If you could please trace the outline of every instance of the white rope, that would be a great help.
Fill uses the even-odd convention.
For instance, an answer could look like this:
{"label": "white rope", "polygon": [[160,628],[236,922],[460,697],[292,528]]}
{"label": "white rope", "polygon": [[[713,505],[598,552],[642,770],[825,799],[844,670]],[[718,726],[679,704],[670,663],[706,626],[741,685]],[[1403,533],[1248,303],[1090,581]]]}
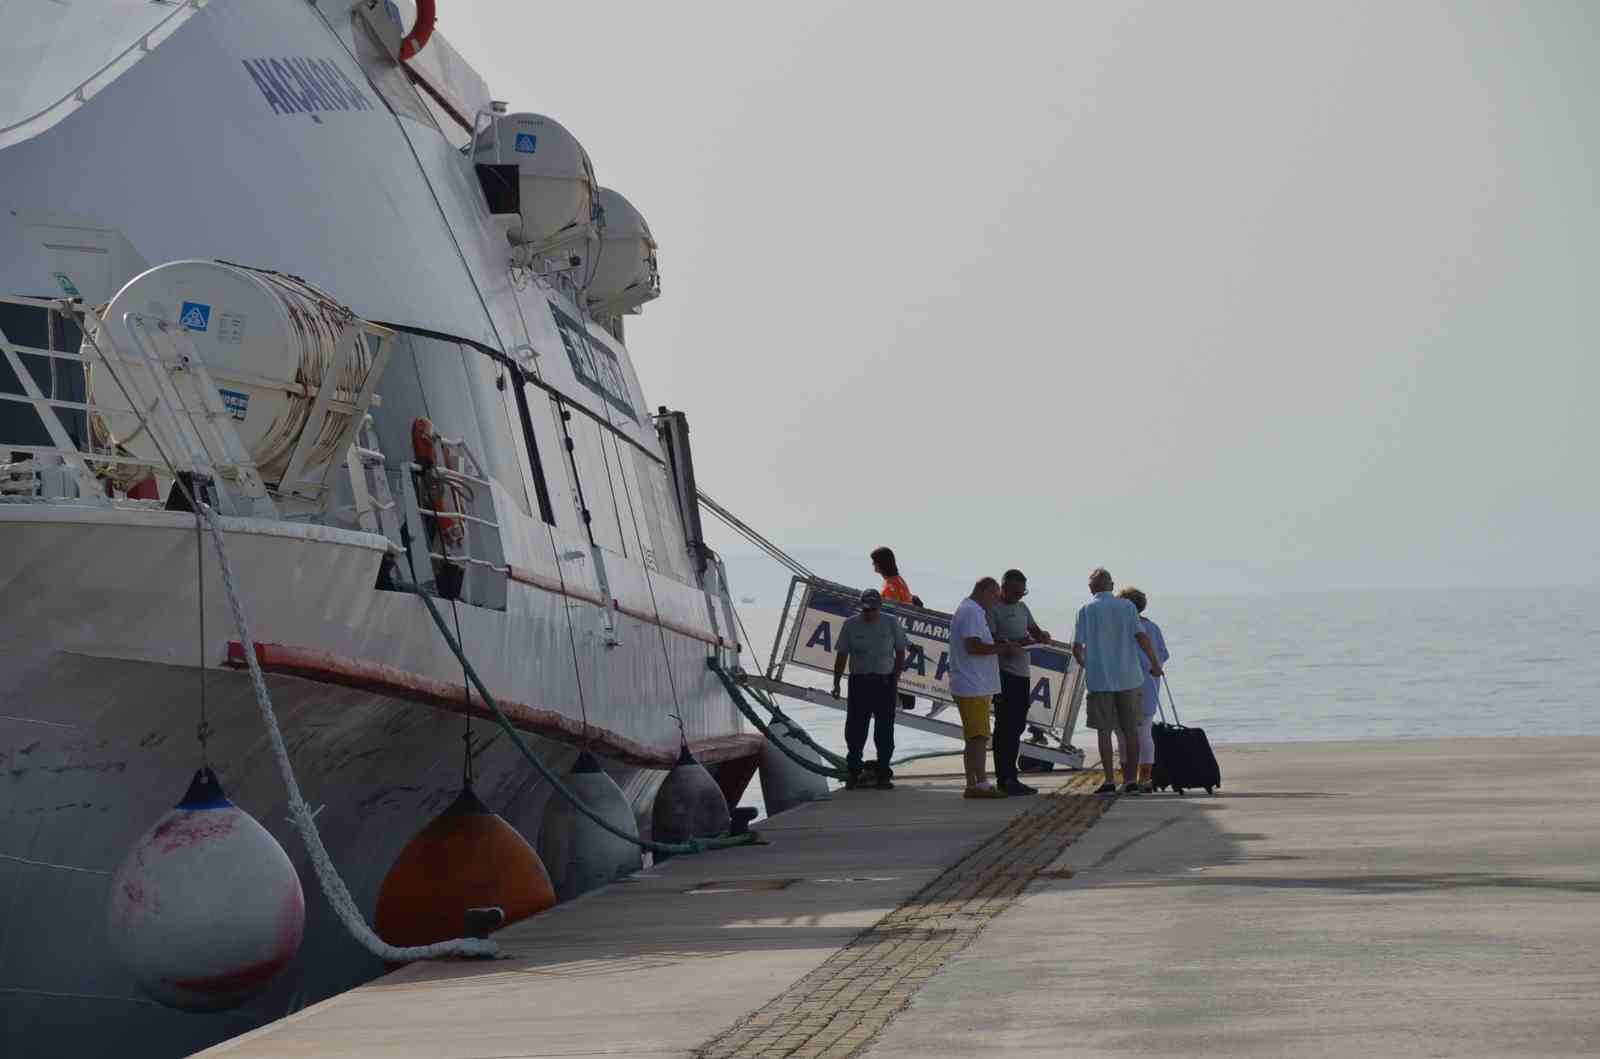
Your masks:
{"label": "white rope", "polygon": [[[185,483],[152,429],[150,437],[174,482],[172,489],[179,490],[204,519],[212,535],[224,587],[243,648],[254,693],[288,797],[290,819],[302,836],[324,895],[349,933],[372,954],[392,964],[452,956],[493,956],[499,949],[490,939],[460,938],[425,946],[397,947],[384,942],[367,924],[321,840],[314,821],[315,814],[304,801],[271,702],[245,615],[235,586],[222,531],[211,510]],[[145,430],[149,423],[117,371],[113,369],[90,328],[81,329]]]}
{"label": "white rope", "polygon": [[289,818],[301,834],[324,894],[348,932],[372,954],[392,964],[452,956],[492,956],[498,952],[495,941],[489,939],[461,938],[423,946],[397,947],[384,942],[367,924],[320,838],[312,810],[303,800],[255,651],[255,646],[233,580],[221,529],[208,506],[195,497],[190,497],[208,525],[219,560],[222,580],[240,637],[256,699],[288,797]]}

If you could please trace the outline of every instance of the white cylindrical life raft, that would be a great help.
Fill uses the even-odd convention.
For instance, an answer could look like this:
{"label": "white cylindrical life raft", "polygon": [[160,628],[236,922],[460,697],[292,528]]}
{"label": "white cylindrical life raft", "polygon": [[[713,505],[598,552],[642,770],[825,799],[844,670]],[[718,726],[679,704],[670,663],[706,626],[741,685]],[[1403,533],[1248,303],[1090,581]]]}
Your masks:
{"label": "white cylindrical life raft", "polygon": [[267,484],[280,482],[322,386],[334,385],[333,403],[303,468],[306,476],[343,454],[334,451],[347,426],[357,397],[376,361],[360,335],[352,333],[352,315],[324,292],[294,277],[214,261],[188,260],[168,263],[141,273],[120,290],[103,313],[105,335],[94,336],[97,348],[114,362],[122,383],[90,362],[89,392],[102,442],[119,445],[139,459],[158,460],[156,446],[132,410],[121,386],[129,386],[142,405],[156,390],[130,330],[130,313],[175,324],[183,329],[217,387],[228,421]]}

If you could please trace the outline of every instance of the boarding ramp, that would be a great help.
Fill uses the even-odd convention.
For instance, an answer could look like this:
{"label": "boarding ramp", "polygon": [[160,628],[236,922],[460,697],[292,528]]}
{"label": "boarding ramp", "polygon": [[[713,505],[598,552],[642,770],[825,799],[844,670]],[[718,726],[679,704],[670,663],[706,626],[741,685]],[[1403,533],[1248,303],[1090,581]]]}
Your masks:
{"label": "boarding ramp", "polygon": [[[857,611],[860,590],[815,577],[794,576],[791,582],[765,674],[741,674],[742,681],[751,687],[816,705],[844,710],[845,700],[833,698],[826,689],[795,682],[792,671],[832,675],[836,638],[843,621]],[[919,699],[916,710],[898,710],[896,725],[964,740],[948,681],[951,614],[885,600],[882,611],[902,622],[908,638],[907,662],[898,689]],[[1029,727],[1021,746],[1021,755],[1073,769],[1083,768],[1084,753],[1071,744],[1084,696],[1083,674],[1068,645],[1053,641],[1028,648],[1031,665]]]}

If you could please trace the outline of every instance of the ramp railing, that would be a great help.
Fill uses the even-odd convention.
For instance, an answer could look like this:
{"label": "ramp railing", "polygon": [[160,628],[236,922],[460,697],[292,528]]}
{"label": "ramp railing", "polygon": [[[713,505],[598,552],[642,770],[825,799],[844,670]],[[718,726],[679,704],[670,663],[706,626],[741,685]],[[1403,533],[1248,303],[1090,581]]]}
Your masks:
{"label": "ramp railing", "polygon": [[[749,686],[817,705],[843,708],[844,703],[823,690],[786,679],[789,668],[832,676],[838,632],[845,620],[856,613],[860,590],[817,577],[792,578],[765,675],[745,674],[743,679]],[[1054,641],[1028,645],[1030,697],[1028,725],[1043,742],[1023,742],[1022,754],[1081,768],[1082,753],[1070,745],[1084,700],[1084,676],[1066,643]],[[933,702],[929,712],[900,711],[896,723],[961,739],[960,723],[937,716],[955,702],[949,686],[951,614],[927,608],[885,601],[882,613],[902,622],[908,638],[907,660],[898,691]]]}

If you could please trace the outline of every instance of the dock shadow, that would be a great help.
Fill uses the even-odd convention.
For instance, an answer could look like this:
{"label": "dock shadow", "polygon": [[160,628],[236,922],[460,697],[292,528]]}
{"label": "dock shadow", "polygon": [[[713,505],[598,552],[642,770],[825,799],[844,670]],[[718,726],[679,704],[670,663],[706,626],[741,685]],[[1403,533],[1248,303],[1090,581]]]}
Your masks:
{"label": "dock shadow", "polygon": [[[1145,816],[1138,829],[1105,848],[1094,860],[1057,885],[1086,889],[1250,888],[1263,890],[1318,891],[1365,896],[1407,896],[1491,889],[1556,892],[1582,896],[1600,894],[1600,880],[1554,878],[1510,871],[1318,872],[1315,852],[1282,852],[1252,847],[1283,835],[1229,828],[1227,802],[1243,798],[1344,798],[1346,793],[1250,791],[1224,796],[1141,801],[1135,808]],[[1207,869],[1226,869],[1253,864],[1301,864],[1312,870],[1305,874],[1252,874],[1222,870],[1212,874]]]}
{"label": "dock shadow", "polygon": [[[1005,829],[1014,817],[995,812],[1004,805],[962,802],[959,786],[924,788],[908,784],[888,794],[843,795],[857,804],[822,803],[818,811],[757,827],[773,845],[730,849],[670,860],[665,866],[607,886],[498,933],[504,955],[501,959],[414,964],[367,985],[368,990],[410,986],[422,982],[466,985],[489,974],[596,978],[682,964],[686,967],[750,949],[832,952],[850,943]],[[918,781],[939,780],[936,776],[918,775]],[[763,848],[780,854],[764,858]]]}

